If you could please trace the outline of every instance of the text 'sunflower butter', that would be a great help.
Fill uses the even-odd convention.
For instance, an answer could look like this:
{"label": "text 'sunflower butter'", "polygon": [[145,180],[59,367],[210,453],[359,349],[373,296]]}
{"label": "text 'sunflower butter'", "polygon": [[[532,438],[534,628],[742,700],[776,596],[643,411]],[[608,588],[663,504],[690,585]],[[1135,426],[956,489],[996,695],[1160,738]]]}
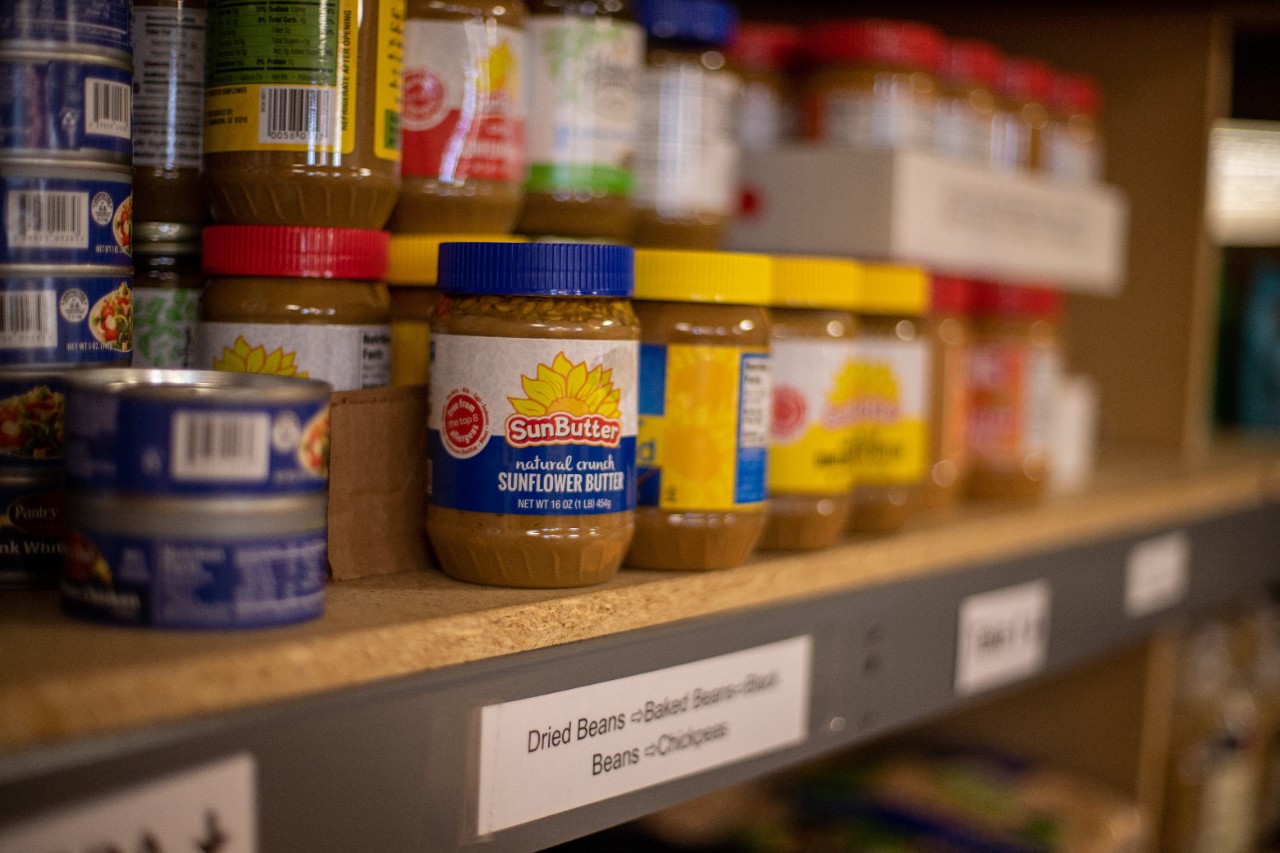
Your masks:
{"label": "text 'sunflower butter'", "polygon": [[775,257],[772,311],[772,412],[768,475],[770,498],[766,530],[760,544],[763,549],[819,549],[833,544],[843,531],[851,508],[855,469],[853,453],[858,369],[855,338],[858,322],[852,311],[860,301],[863,271],[856,262],[831,258]]}
{"label": "text 'sunflower butter'", "polygon": [[767,256],[695,251],[638,250],[636,256],[636,310],[642,325],[637,533],[626,563],[636,567],[693,570],[728,568],[742,563],[756,546],[765,525],[770,398],[769,319],[765,308],[771,297],[771,261]]}
{"label": "text 'sunflower butter'", "polygon": [[430,467],[427,530],[442,569],[452,577],[473,582],[520,587],[571,587],[603,582],[615,574],[632,539],[634,523],[639,325],[628,298],[633,288],[633,252],[627,247],[578,244],[443,243],[439,253],[438,288],[441,294],[431,322],[431,374],[428,433]]}
{"label": "text 'sunflower butter'", "polygon": [[382,231],[282,226],[210,226],[204,230],[202,266],[210,278],[201,296],[192,364],[200,369],[301,377],[326,381],[337,391],[382,387],[390,384],[390,299],[384,280],[387,271],[388,235]]}

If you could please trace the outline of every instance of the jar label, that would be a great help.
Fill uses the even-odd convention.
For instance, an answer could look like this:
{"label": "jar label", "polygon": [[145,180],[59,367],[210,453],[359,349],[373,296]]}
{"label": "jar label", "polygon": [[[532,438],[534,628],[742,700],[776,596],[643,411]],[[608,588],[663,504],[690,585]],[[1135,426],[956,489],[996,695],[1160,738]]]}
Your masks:
{"label": "jar label", "polygon": [[0,286],[0,365],[62,365],[128,363],[133,346],[133,308],[129,276],[86,278],[55,277],[5,278]]}
{"label": "jar label", "polygon": [[1096,140],[1091,141],[1075,136],[1063,123],[1055,122],[1047,128],[1045,138],[1045,170],[1053,179],[1069,184],[1084,184],[1101,181],[1103,177],[1101,144]]}
{"label": "jar label", "polygon": [[401,156],[402,73],[405,38],[405,0],[383,0],[377,5],[379,14],[375,86],[373,151],[378,158],[399,163]]}
{"label": "jar label", "polygon": [[431,467],[429,501],[435,505],[468,511],[525,515],[602,514],[632,510],[635,504],[637,342],[633,341],[568,340],[483,337],[433,333],[428,423],[428,450]]}
{"label": "jar label", "polygon": [[1024,457],[1029,454],[1042,454],[1048,451],[1051,441],[1054,400],[1061,374],[1060,357],[1056,349],[1047,349],[1019,343],[989,343],[975,346],[971,355],[970,375],[971,403],[968,437],[971,454],[985,464],[1021,470]]}
{"label": "jar label", "polygon": [[934,119],[934,149],[942,157],[985,166],[991,158],[994,123],[993,115],[979,113],[970,104],[967,98],[939,98]]}
{"label": "jar label", "polygon": [[738,118],[738,137],[743,148],[747,150],[759,150],[771,148],[795,136],[795,114],[772,87],[761,83],[744,83]]}
{"label": "jar label", "polygon": [[735,114],[740,80],[732,73],[714,73],[678,66],[669,68],[646,69],[640,76],[639,105],[640,116],[634,197],[640,205],[667,215],[716,214],[727,215],[732,211],[736,193],[739,152]]}
{"label": "jar label", "polygon": [[520,30],[479,19],[463,21],[410,20],[405,23],[402,132],[403,175],[436,178],[449,184],[467,179],[501,182],[519,182],[525,178],[523,83],[521,73],[524,34]]}
{"label": "jar label", "polygon": [[390,376],[390,325],[327,325],[248,323],[203,321],[197,324],[193,368],[304,377],[326,381],[335,392],[387,386]]}
{"label": "jar label", "polygon": [[634,81],[643,63],[643,32],[638,25],[607,18],[591,18],[534,16],[528,24],[531,59],[531,104],[529,112],[528,156],[530,163],[527,190],[537,192],[571,190],[627,197],[630,191],[635,150],[636,116]]}
{"label": "jar label", "polygon": [[51,479],[36,478],[17,482],[0,481],[0,589],[20,587],[54,586],[64,559],[63,499],[60,479],[55,473]]}
{"label": "jar label", "polygon": [[327,569],[326,530],[287,532],[272,536],[237,539],[126,536],[84,529],[71,519],[67,539],[67,555],[60,585],[64,606],[77,615],[118,623],[174,628],[244,628],[288,624],[320,616]]}
{"label": "jar label", "polygon": [[833,91],[809,101],[809,120],[813,138],[826,142],[843,145],[897,149],[930,150],[933,143],[933,101],[921,101],[907,86],[898,91],[890,88],[873,92]]}
{"label": "jar label", "polygon": [[854,450],[856,482],[874,485],[912,484],[922,479],[926,470],[929,385],[929,345],[924,339],[904,340],[881,335],[868,335],[857,340],[857,405]]}
{"label": "jar label", "polygon": [[811,494],[843,494],[852,487],[855,470],[852,449],[857,399],[856,379],[858,374],[854,341],[776,340],[772,341],[772,416],[768,471],[769,491]]}
{"label": "jar label", "polygon": [[0,240],[0,264],[39,264],[107,266],[128,268],[131,264],[133,212],[132,179],[127,173],[105,173],[100,177],[75,177],[6,175],[0,172],[0,192],[3,208],[0,212],[4,225]]}
{"label": "jar label", "polygon": [[206,10],[185,4],[169,6],[135,6],[133,14],[135,67],[133,112],[134,134],[134,165],[169,169],[197,169],[201,166],[206,16]]}
{"label": "jar label", "polygon": [[328,154],[353,152],[355,143],[360,0],[308,0],[268,3],[215,3],[209,13],[209,69],[204,108],[204,151],[211,153],[254,151],[302,151]]}
{"label": "jar label", "polygon": [[84,45],[120,51],[127,54],[131,51],[129,0],[8,0],[0,6],[0,32],[7,43],[36,42],[69,45]]}
{"label": "jar label", "polygon": [[0,59],[0,146],[6,155],[25,154],[29,156],[82,156],[89,159],[128,163],[132,151],[131,128],[132,74],[125,68],[99,62],[18,57]]}
{"label": "jar label", "polygon": [[644,344],[641,348],[641,374],[638,473],[639,505],[674,510],[705,511],[731,510],[765,501],[770,409],[770,358],[766,351],[726,346]]}
{"label": "jar label", "polygon": [[198,318],[199,290],[186,288],[162,288],[136,287],[135,292],[134,318],[135,342],[133,366],[145,368],[191,368],[191,347]]}
{"label": "jar label", "polygon": [[0,472],[9,473],[18,469],[60,470],[63,463],[65,398],[63,380],[59,374],[40,374],[25,378],[22,373],[12,373],[0,381]]}

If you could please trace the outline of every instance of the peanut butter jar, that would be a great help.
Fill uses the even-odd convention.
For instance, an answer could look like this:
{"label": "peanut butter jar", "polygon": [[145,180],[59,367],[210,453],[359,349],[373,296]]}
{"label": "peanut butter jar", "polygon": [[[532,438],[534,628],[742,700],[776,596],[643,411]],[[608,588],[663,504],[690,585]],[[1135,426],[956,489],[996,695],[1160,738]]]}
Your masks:
{"label": "peanut butter jar", "polygon": [[557,243],[527,244],[445,243],[440,247],[438,288],[442,292],[431,322],[432,359],[428,422],[429,486],[426,529],[442,570],[455,579],[498,586],[543,588],[584,586],[606,581],[617,572],[634,534],[639,326],[629,300],[633,284],[633,252],[628,247]]}
{"label": "peanut butter jar", "polygon": [[774,259],[774,284],[771,310],[772,404],[768,474],[769,500],[768,521],[759,547],[766,549],[818,549],[834,544],[845,528],[852,505],[855,469],[853,451],[856,404],[857,354],[855,339],[858,322],[851,310],[859,306],[863,269],[852,261],[824,258],[778,257]]}
{"label": "peanut butter jar", "polygon": [[929,423],[928,470],[920,494],[921,503],[926,509],[940,511],[949,510],[963,493],[969,469],[968,439],[970,358],[973,342],[973,313],[977,287],[975,282],[959,277],[933,276],[929,312],[922,326],[931,346],[930,410],[933,415]]}
{"label": "peanut butter jar", "polygon": [[204,184],[214,220],[220,223],[382,229],[396,201],[400,166],[401,39],[404,22],[404,0],[353,0],[343,3],[335,19],[332,2],[304,0],[289,4],[287,14],[270,12],[264,25],[257,5],[214,3],[208,13],[208,57],[204,109]]}
{"label": "peanut butter jar", "polygon": [[769,321],[766,307],[771,297],[771,263],[768,256],[711,252],[636,250],[636,312],[641,322],[637,532],[625,563],[638,568],[697,570],[730,568],[743,562],[754,550],[765,527],[769,415]]}
{"label": "peanut butter jar", "polygon": [[934,150],[942,157],[985,166],[990,162],[996,116],[996,91],[999,84],[1002,56],[994,46],[977,40],[953,40],[946,43],[938,74],[938,91],[934,122]]}
{"label": "peanut butter jar", "polygon": [[1037,172],[1043,170],[1047,129],[1050,123],[1049,105],[1052,95],[1054,71],[1046,64],[1034,59],[1019,57],[1007,57],[1002,61],[991,166],[1004,172]]}
{"label": "peanut butter jar", "polygon": [[1045,172],[1054,180],[1071,185],[1085,185],[1103,180],[1104,150],[1100,120],[1102,97],[1096,80],[1086,75],[1065,73],[1055,74],[1051,103],[1051,121],[1047,131],[1045,149]]}
{"label": "peanut butter jar", "polygon": [[738,139],[744,150],[767,149],[796,137],[796,113],[790,76],[802,43],[802,30],[797,26],[776,23],[744,22],[739,27],[727,52],[732,68],[738,72],[743,82],[742,94],[738,116]]}

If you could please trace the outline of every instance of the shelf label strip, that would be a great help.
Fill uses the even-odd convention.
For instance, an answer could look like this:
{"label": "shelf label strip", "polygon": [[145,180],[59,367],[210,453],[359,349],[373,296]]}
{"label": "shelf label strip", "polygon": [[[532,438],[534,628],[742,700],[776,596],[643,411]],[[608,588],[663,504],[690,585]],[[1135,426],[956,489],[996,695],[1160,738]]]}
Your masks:
{"label": "shelf label strip", "polygon": [[1133,547],[1127,558],[1125,578],[1125,613],[1131,618],[1137,618],[1167,609],[1181,602],[1185,597],[1189,586],[1191,553],[1190,541],[1185,532],[1178,531],[1144,540]]}
{"label": "shelf label strip", "polygon": [[1051,601],[1051,586],[1047,580],[1042,579],[970,596],[961,602],[959,613],[955,690],[960,696],[967,696],[1035,674],[1043,668],[1047,655]]}
{"label": "shelf label strip", "polygon": [[805,635],[703,660],[541,696],[481,708],[479,745],[478,834],[485,835],[654,785],[803,743],[808,735],[813,647],[813,637]]}

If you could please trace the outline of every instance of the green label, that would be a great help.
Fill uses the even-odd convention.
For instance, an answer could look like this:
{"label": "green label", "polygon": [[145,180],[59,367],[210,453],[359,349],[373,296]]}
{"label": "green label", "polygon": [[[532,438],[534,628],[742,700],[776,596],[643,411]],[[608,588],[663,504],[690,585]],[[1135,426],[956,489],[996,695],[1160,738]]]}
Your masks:
{"label": "green label", "polygon": [[255,84],[276,84],[336,87],[338,80],[339,1],[335,0],[254,1],[238,0],[220,0],[211,5],[208,18],[208,86]]}
{"label": "green label", "polygon": [[551,192],[563,190],[583,190],[598,194],[629,196],[633,176],[629,171],[615,167],[595,165],[569,165],[535,164],[530,166],[526,190],[532,192]]}

